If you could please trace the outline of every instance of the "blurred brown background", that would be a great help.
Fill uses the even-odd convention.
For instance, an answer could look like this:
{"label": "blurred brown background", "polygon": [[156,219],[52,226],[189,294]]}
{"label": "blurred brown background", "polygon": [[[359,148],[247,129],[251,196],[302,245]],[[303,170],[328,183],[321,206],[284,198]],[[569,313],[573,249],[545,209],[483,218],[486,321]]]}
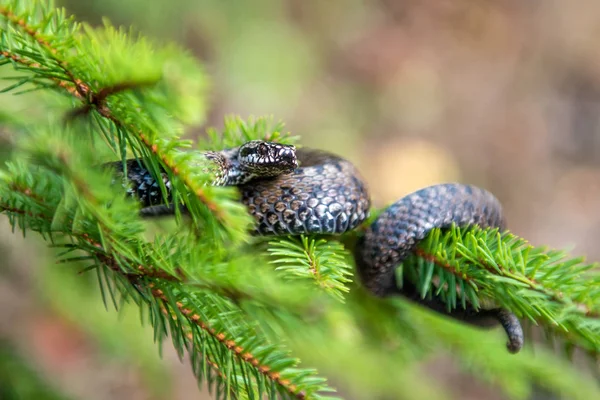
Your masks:
{"label": "blurred brown background", "polygon": [[[596,42],[600,35],[600,1],[507,0],[490,2],[478,0],[381,0],[377,1],[261,0],[238,2],[216,0],[72,0],[60,2],[80,20],[100,25],[103,15],[116,24],[133,25],[149,37],[179,42],[204,62],[212,81],[208,125],[221,126],[225,114],[268,115],[284,120],[289,131],[302,136],[304,145],[332,150],[354,161],[368,180],[376,206],[383,206],[414,190],[437,182],[458,181],[480,185],[495,193],[504,205],[510,229],[534,243],[565,248],[599,261],[600,205],[600,51]],[[45,268],[44,248],[21,240],[2,219],[2,251],[11,268],[10,279],[0,280],[0,333],[38,366],[60,389],[76,398],[96,399],[199,398],[188,365],[182,365],[165,345],[165,361],[158,360],[149,332],[134,325],[126,336],[113,315],[106,313],[96,297],[88,296],[79,313],[64,306],[64,288],[56,286],[71,271],[65,266]],[[441,380],[454,383],[456,392],[466,399],[501,398],[493,390],[474,386],[457,372],[437,370]],[[96,311],[85,326],[74,324],[93,307]],[[170,382],[157,382],[153,377],[162,376],[164,368],[172,371]],[[100,317],[104,331],[97,327]]]}

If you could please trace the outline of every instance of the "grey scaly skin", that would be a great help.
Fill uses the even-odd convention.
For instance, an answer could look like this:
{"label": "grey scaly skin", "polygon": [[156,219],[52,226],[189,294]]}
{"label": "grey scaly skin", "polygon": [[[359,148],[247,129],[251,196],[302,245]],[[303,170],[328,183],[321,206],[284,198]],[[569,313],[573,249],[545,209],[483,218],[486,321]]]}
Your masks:
{"label": "grey scaly skin", "polygon": [[[350,162],[329,153],[315,150],[297,149],[293,146],[259,141],[251,141],[237,148],[216,152],[206,152],[205,156],[216,163],[219,169],[218,175],[213,183],[225,186],[237,186],[241,193],[241,199],[256,221],[256,233],[265,235],[310,234],[340,234],[355,228],[369,216],[370,202],[367,188],[358,172]],[[139,199],[142,206],[141,215],[152,216],[173,214],[173,205],[165,205],[158,184],[138,160],[127,160],[128,194]],[[170,183],[164,171],[161,175],[166,188],[169,202],[171,202]],[[114,162],[107,164],[122,175],[122,162]]]}
{"label": "grey scaly skin", "polygon": [[[418,244],[434,228],[448,228],[455,224],[460,227],[476,226],[504,229],[505,224],[500,203],[492,194],[475,186],[458,184],[442,184],[425,188],[408,195],[390,206],[367,228],[365,235],[360,238],[356,247],[357,270],[365,287],[378,296],[383,297],[395,294],[399,294],[425,305],[439,312],[445,312],[447,305],[437,298],[421,299],[419,291],[411,282],[405,282],[401,290],[396,283],[395,269],[415,250]],[[465,309],[457,309],[450,312],[450,316],[481,326],[490,325],[490,318],[498,320],[506,331],[509,338],[507,348],[514,353],[520,350],[523,344],[523,333],[520,323],[514,314],[502,309],[495,309],[476,311],[470,305]]]}
{"label": "grey scaly skin", "polygon": [[[239,147],[216,152],[205,152],[204,156],[216,164],[219,172],[213,184],[238,186],[242,201],[256,221],[255,233],[267,235],[340,234],[355,228],[369,216],[370,200],[366,184],[354,166],[346,160],[330,153],[261,141],[251,141]],[[453,223],[463,227],[472,225],[504,228],[501,206],[495,197],[485,190],[470,185],[444,184],[426,188],[405,197],[392,205],[374,221],[357,243],[355,256],[359,275],[364,286],[376,296],[401,295],[441,313],[474,325],[487,326],[500,322],[509,337],[508,350],[517,353],[523,345],[523,331],[515,315],[503,309],[475,310],[470,306],[447,313],[445,303],[438,299],[421,299],[417,287],[406,281],[400,290],[396,284],[395,270],[433,228],[447,228]],[[143,216],[173,214],[173,205],[165,205],[157,183],[138,160],[127,160],[128,193],[140,199]],[[169,177],[163,172],[161,175],[171,202]],[[109,164],[122,174],[121,161]]]}

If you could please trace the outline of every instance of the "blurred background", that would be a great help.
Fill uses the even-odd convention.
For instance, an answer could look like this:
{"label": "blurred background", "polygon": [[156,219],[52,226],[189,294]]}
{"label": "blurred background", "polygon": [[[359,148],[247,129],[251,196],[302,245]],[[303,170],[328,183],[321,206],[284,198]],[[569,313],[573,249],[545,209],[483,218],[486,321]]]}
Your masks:
{"label": "blurred background", "polygon": [[[286,122],[287,129],[302,136],[303,145],[335,151],[355,162],[369,183],[375,204],[381,207],[419,188],[439,182],[456,181],[480,185],[495,193],[504,205],[510,230],[536,244],[568,249],[593,261],[600,260],[600,89],[600,3],[596,1],[476,0],[379,0],[375,1],[261,0],[234,2],[218,0],[63,0],[58,2],[82,21],[99,26],[105,16],[115,25],[132,25],[147,36],[167,42],[176,40],[202,61],[212,81],[207,126],[222,126],[223,115],[271,115]],[[47,265],[46,249],[32,237],[26,241],[11,232],[5,218],[0,219],[0,253],[9,267],[0,282],[0,337],[11,360],[24,362],[23,368],[33,367],[51,386],[75,399],[200,399],[188,364],[181,364],[167,344],[162,361],[159,357],[149,332],[133,319],[106,312],[94,289],[94,280],[83,282],[66,266]],[[463,399],[502,399],[500,394],[443,363],[430,368]],[[77,310],[65,306],[76,298],[81,307]],[[204,127],[188,133],[193,137],[202,134]]]}

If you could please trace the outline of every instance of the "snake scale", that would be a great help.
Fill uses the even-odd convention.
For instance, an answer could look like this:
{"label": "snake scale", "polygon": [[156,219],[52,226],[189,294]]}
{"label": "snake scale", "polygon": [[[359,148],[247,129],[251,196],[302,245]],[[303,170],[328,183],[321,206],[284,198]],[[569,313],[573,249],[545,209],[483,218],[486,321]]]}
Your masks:
{"label": "snake scale", "polygon": [[[256,220],[255,233],[265,235],[340,234],[355,228],[368,218],[371,204],[367,186],[356,168],[348,161],[332,153],[270,142],[255,140],[234,148],[203,154],[218,166],[218,173],[213,185],[238,186],[242,201]],[[357,242],[355,253],[358,275],[366,289],[378,297],[401,295],[438,312],[477,326],[492,326],[500,322],[508,336],[507,349],[514,354],[523,346],[523,332],[519,321],[515,315],[504,309],[475,309],[467,304],[466,308],[447,311],[445,303],[438,298],[422,299],[418,290],[411,282],[404,282],[401,289],[396,283],[395,270],[415,249],[418,243],[434,228],[448,228],[454,223],[461,227],[471,226],[505,228],[501,205],[491,193],[475,186],[450,183],[427,187],[406,196],[390,206],[374,220]],[[172,214],[174,205],[165,204],[158,183],[139,160],[131,159],[126,161],[127,171],[126,184],[130,195],[138,198],[142,206],[141,215],[146,216]],[[112,162],[107,164],[123,176],[123,162]],[[161,177],[170,195],[170,182],[164,172]]]}

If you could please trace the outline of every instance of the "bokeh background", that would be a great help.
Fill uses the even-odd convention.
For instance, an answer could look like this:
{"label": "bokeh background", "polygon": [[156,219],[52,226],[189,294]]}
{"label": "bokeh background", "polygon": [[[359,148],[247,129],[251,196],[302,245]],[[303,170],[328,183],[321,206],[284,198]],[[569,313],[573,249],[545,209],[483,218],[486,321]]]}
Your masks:
{"label": "bokeh background", "polygon": [[[304,145],[335,151],[355,162],[369,183],[375,204],[381,207],[416,189],[439,182],[458,181],[480,185],[495,193],[504,205],[510,229],[533,243],[568,249],[591,260],[600,260],[600,47],[600,1],[502,0],[491,2],[476,0],[328,0],[256,0],[252,1],[192,0],[63,0],[59,2],[79,19],[99,26],[105,16],[114,24],[136,27],[143,34],[159,40],[179,42],[203,62],[211,79],[209,113],[206,126],[222,126],[223,115],[271,115],[284,121],[288,130],[301,136]],[[67,266],[48,265],[47,249],[34,239],[12,234],[4,217],[0,221],[0,251],[5,267],[0,283],[0,333],[6,358],[25,361],[57,390],[75,399],[199,399],[198,391],[188,365],[181,364],[167,345],[160,360],[148,330],[139,326],[138,320],[106,312],[94,289],[95,283],[74,275]],[[446,362],[431,365],[430,371],[464,399],[503,399],[494,389],[473,381]],[[205,126],[188,132],[191,137],[202,135]]]}

